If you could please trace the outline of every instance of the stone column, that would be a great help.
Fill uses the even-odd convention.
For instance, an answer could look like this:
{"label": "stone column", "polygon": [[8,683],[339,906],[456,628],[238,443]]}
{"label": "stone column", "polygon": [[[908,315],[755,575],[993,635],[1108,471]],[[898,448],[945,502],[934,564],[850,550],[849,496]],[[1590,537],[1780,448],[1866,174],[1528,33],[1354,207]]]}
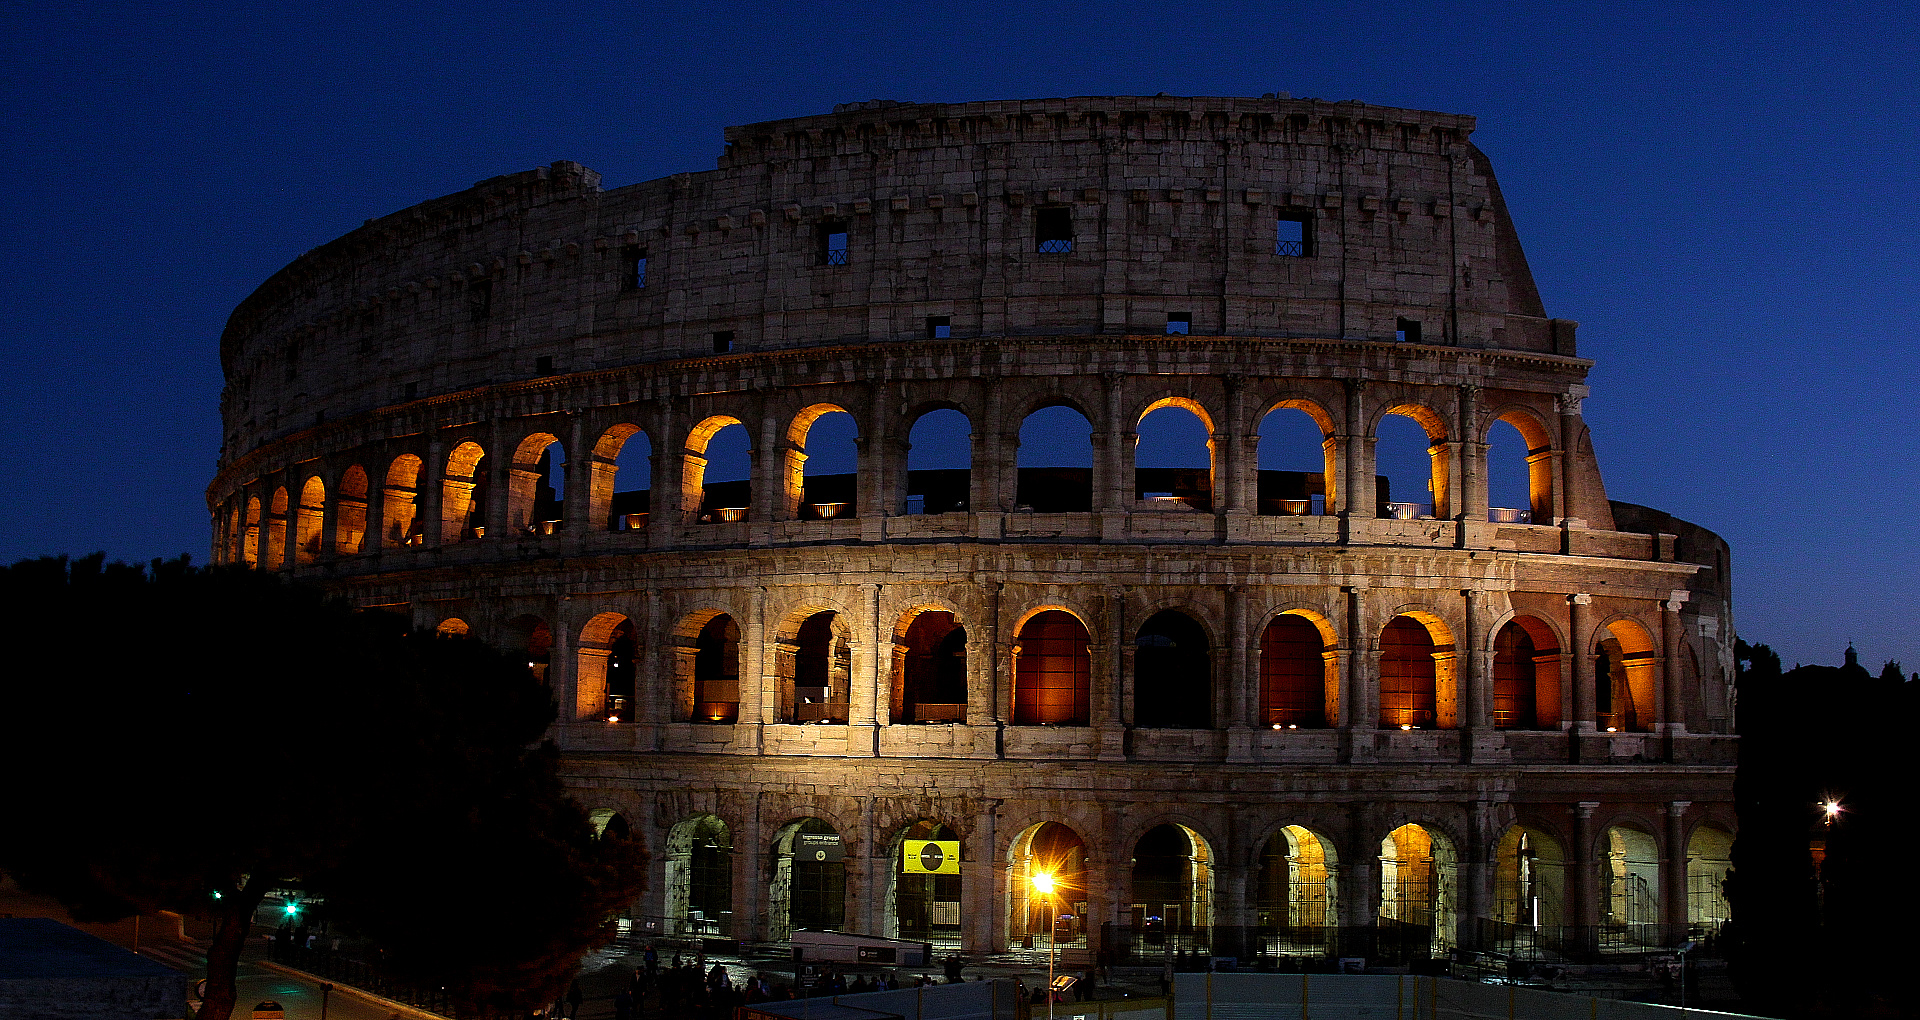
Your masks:
{"label": "stone column", "polygon": [[1247,590],[1243,584],[1226,586],[1225,680],[1226,684],[1225,712],[1228,735],[1228,761],[1249,762],[1253,760],[1253,718],[1257,704],[1252,688],[1249,653]]}
{"label": "stone column", "polygon": [[786,487],[787,459],[794,449],[784,441],[779,422],[765,412],[762,399],[753,402],[760,419],[759,435],[750,454],[750,476],[753,480],[749,514],[752,546],[770,545],[776,526],[792,518]]}
{"label": "stone column", "polygon": [[577,413],[569,415],[569,434],[565,445],[566,457],[562,503],[563,528],[573,536],[571,542],[579,543],[588,532],[608,530],[612,490],[608,492],[609,506],[599,515],[602,519],[595,525],[592,503],[592,481],[595,452],[587,441],[583,416]]}
{"label": "stone column", "polygon": [[1557,463],[1560,472],[1554,481],[1556,503],[1560,516],[1552,523],[1569,528],[1584,528],[1586,522],[1580,517],[1584,511],[1573,491],[1573,478],[1575,474],[1573,459],[1576,443],[1581,427],[1581,405],[1588,388],[1582,385],[1569,388],[1569,392],[1557,398],[1562,451]]}
{"label": "stone column", "polygon": [[761,794],[749,794],[743,800],[746,814],[733,838],[731,856],[732,886],[733,938],[760,941],[767,937],[763,907],[767,897],[767,879],[765,868],[769,847],[763,845],[761,813]]}
{"label": "stone column", "polygon": [[1119,372],[1103,373],[1104,393],[1104,422],[1094,424],[1094,511],[1123,511],[1131,508],[1134,501],[1134,447],[1138,437],[1133,423],[1124,421],[1123,398],[1125,377]]}
{"label": "stone column", "polygon": [[1339,891],[1341,911],[1344,925],[1368,928],[1376,922],[1380,897],[1378,873],[1381,838],[1385,834],[1372,831],[1367,804],[1348,804],[1348,820],[1345,844],[1339,848],[1342,873]]}
{"label": "stone column", "polygon": [[1671,801],[1667,806],[1666,816],[1665,849],[1660,871],[1661,899],[1661,922],[1668,927],[1670,939],[1678,940],[1689,923],[1688,908],[1687,868],[1688,860],[1685,816],[1691,801]]}
{"label": "stone column", "polygon": [[1592,735],[1596,730],[1596,692],[1593,657],[1589,648],[1590,605],[1593,597],[1589,594],[1582,593],[1569,596],[1569,650],[1573,667],[1573,732],[1577,740],[1580,735]]}
{"label": "stone column", "polygon": [[885,890],[884,877],[877,867],[885,855],[877,843],[876,824],[873,796],[859,797],[858,839],[853,841],[843,839],[843,846],[850,844],[860,847],[860,856],[849,855],[847,869],[849,874],[848,893],[850,900],[845,915],[853,924],[862,926],[853,930],[884,934],[884,908]]}
{"label": "stone column", "polygon": [[1377,694],[1378,664],[1365,605],[1367,589],[1363,583],[1345,586],[1347,608],[1342,653],[1345,666],[1341,695],[1342,718],[1340,722],[1341,741],[1347,761],[1373,761],[1373,732],[1378,726]]}
{"label": "stone column", "polygon": [[[1257,436],[1245,421],[1245,389],[1236,377],[1225,378],[1226,400],[1224,420],[1215,426],[1212,438],[1215,448],[1214,511],[1238,515],[1250,515],[1257,507]],[[1230,540],[1236,536],[1229,530]]]}
{"label": "stone column", "polygon": [[1597,923],[1598,905],[1596,889],[1597,877],[1592,848],[1594,838],[1592,818],[1599,802],[1583,801],[1574,805],[1572,812],[1574,821],[1572,846],[1568,848],[1565,874],[1568,922],[1577,926],[1591,926]]}
{"label": "stone column", "polygon": [[1466,843],[1462,850],[1463,873],[1460,877],[1459,924],[1457,930],[1473,928],[1475,919],[1492,917],[1491,881],[1494,871],[1493,858],[1497,851],[1498,837],[1492,817],[1492,805],[1484,799],[1477,799],[1468,805]]}
{"label": "stone column", "polygon": [[437,548],[442,544],[444,487],[447,452],[443,441],[436,437],[428,443],[426,460],[421,470],[421,484],[417,490],[417,500],[421,505],[419,513],[424,519],[419,521],[425,548]]}
{"label": "stone column", "polygon": [[870,756],[879,754],[877,706],[881,693],[882,655],[890,657],[891,641],[882,641],[882,623],[880,619],[880,585],[873,583],[860,584],[861,604],[865,617],[856,630],[855,646],[852,650],[855,667],[851,684],[849,714],[848,754]]}
{"label": "stone column", "polygon": [[1488,639],[1483,636],[1479,593],[1471,588],[1460,591],[1463,601],[1464,641],[1459,644],[1459,656],[1456,662],[1458,685],[1462,700],[1460,719],[1465,730],[1462,741],[1463,760],[1471,761],[1485,755],[1479,745],[1491,738],[1493,730],[1492,695],[1490,655],[1486,653]]}
{"label": "stone column", "polygon": [[[1452,473],[1457,480],[1458,500],[1453,503],[1454,515],[1464,523],[1483,525],[1487,523],[1488,500],[1486,478],[1486,458],[1487,444],[1478,440],[1476,434],[1479,387],[1471,385],[1458,386],[1457,441],[1454,445],[1457,456],[1456,470]],[[1468,531],[1463,527],[1461,535],[1464,542]]]}
{"label": "stone column", "polygon": [[1355,525],[1362,527],[1377,514],[1376,489],[1373,478],[1374,452],[1374,439],[1366,426],[1363,399],[1367,384],[1364,380],[1346,380],[1346,432],[1338,437],[1345,464],[1345,496],[1341,498],[1341,516],[1349,519],[1349,538]]}
{"label": "stone column", "polygon": [[1007,901],[1004,891],[1007,881],[1007,863],[998,845],[997,816],[1002,800],[987,800],[977,814],[977,826],[971,839],[964,841],[961,867],[963,900],[966,910],[961,920],[963,951],[970,953],[998,952],[1005,948],[1004,921]]}
{"label": "stone column", "polygon": [[[517,463],[517,448],[505,421],[495,421],[492,426],[488,448],[480,467],[485,473],[484,481],[487,503],[483,508],[485,536],[498,542],[510,536],[521,537],[517,529],[525,525],[527,520],[511,520],[514,482],[523,473],[533,476],[529,487],[537,489],[538,472],[523,472]],[[477,489],[483,480],[480,471],[476,471],[473,479]],[[529,520],[532,516],[532,499],[530,494],[526,512]]]}
{"label": "stone column", "polygon": [[1670,739],[1683,736],[1687,733],[1688,694],[1683,685],[1685,673],[1681,667],[1684,660],[1684,626],[1679,614],[1688,593],[1676,590],[1663,604],[1661,616],[1663,645],[1661,686],[1663,702],[1659,716],[1663,728]]}
{"label": "stone column", "polygon": [[734,730],[734,747],[744,753],[761,753],[763,749],[768,655],[770,645],[767,616],[767,588],[757,587],[749,592],[747,619],[737,660],[740,666],[737,695],[739,699]]}
{"label": "stone column", "polygon": [[1090,677],[1091,723],[1095,730],[1100,760],[1122,760],[1126,757],[1127,682],[1124,651],[1126,627],[1123,590],[1115,588],[1106,590],[1103,597],[1105,642],[1090,642],[1090,654],[1096,656],[1091,664]]}
{"label": "stone column", "polygon": [[1004,638],[1001,616],[1001,583],[994,582],[976,582],[982,593],[983,618],[976,623],[980,636],[969,642],[969,673],[970,681],[968,723],[973,729],[974,756],[992,758],[1001,756],[1003,730],[1009,717],[1009,695],[1010,679],[1004,673],[1009,661],[1009,648]]}

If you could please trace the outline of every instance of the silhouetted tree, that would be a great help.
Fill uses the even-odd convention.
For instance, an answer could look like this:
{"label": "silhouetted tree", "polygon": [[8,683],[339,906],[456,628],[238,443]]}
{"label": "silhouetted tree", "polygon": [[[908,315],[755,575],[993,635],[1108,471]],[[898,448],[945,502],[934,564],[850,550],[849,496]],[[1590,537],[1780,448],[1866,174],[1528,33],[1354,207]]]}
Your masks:
{"label": "silhouetted tree", "polygon": [[147,569],[94,557],[28,560],[0,570],[0,598],[11,639],[9,679],[0,689],[0,764],[11,778],[7,825],[0,827],[0,866],[27,889],[55,896],[79,919],[103,920],[167,908],[214,921],[204,1018],[226,1020],[234,1005],[234,972],[255,910],[270,891],[294,880],[326,894],[333,917],[376,937],[400,972],[446,984],[467,1012],[522,1010],[558,996],[583,953],[610,935],[608,918],[638,892],[645,861],[636,843],[596,839],[585,814],[560,788],[553,748],[539,742],[554,713],[550,693],[523,667],[476,642],[409,633],[401,617],[354,610],[266,573],[156,561]]}

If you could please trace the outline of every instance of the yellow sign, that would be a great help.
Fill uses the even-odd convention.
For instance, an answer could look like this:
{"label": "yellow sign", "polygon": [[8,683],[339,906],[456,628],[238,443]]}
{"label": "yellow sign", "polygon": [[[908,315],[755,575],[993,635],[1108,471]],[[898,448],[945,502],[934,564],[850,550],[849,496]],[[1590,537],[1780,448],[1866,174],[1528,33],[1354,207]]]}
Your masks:
{"label": "yellow sign", "polygon": [[960,874],[960,841],[937,841],[908,839],[903,843],[902,874]]}

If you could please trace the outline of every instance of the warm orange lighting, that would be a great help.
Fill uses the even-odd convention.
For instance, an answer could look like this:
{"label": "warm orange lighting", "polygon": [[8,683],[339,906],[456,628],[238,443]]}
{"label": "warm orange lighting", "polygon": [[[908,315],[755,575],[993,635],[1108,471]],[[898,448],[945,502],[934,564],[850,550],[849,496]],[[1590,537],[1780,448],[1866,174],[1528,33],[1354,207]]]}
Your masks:
{"label": "warm orange lighting", "polygon": [[1272,729],[1277,731],[1283,729],[1282,724],[1277,722],[1272,725]]}
{"label": "warm orange lighting", "polygon": [[615,714],[607,716],[607,721],[610,723],[618,723],[620,719],[619,715]]}
{"label": "warm orange lighting", "polygon": [[1820,805],[1823,812],[1825,825],[1831,826],[1844,811],[1838,800],[1828,799]]}
{"label": "warm orange lighting", "polygon": [[1055,888],[1054,878],[1051,874],[1044,872],[1037,872],[1031,878],[1031,884],[1036,891],[1043,895],[1051,895]]}
{"label": "warm orange lighting", "polygon": [[1401,724],[1400,729],[1403,731],[1411,731],[1414,727],[1410,724]]}
{"label": "warm orange lighting", "polygon": [[1611,733],[1617,733],[1617,728],[1612,726],[1606,727],[1606,732]]}

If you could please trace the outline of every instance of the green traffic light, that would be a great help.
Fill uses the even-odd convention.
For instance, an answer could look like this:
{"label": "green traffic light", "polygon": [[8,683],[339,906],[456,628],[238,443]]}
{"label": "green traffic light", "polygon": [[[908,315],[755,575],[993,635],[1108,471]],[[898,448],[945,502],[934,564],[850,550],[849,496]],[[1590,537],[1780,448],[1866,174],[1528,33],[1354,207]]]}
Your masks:
{"label": "green traffic light", "polygon": [[285,907],[285,912],[289,917],[297,915],[300,908],[299,904],[294,902],[288,902]]}

